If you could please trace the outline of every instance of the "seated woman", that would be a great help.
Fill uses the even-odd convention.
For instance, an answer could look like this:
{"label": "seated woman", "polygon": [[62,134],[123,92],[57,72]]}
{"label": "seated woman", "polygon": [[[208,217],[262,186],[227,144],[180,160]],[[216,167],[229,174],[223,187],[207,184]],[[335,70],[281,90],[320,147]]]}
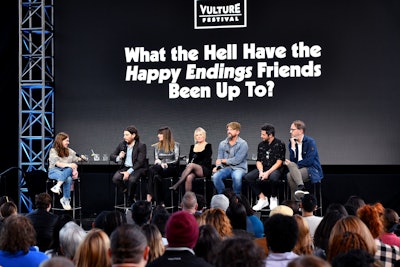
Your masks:
{"label": "seated woman", "polygon": [[169,189],[176,190],[181,183],[185,182],[185,191],[192,191],[192,182],[194,178],[199,177],[208,177],[211,175],[212,167],[212,149],[211,144],[206,142],[206,132],[203,128],[199,127],[194,130],[194,138],[195,144],[190,146],[189,159],[189,163],[186,167],[177,183],[176,183]]}
{"label": "seated woman", "polygon": [[179,172],[179,143],[174,141],[172,133],[170,128],[166,126],[159,129],[157,137],[159,141],[153,145],[154,149],[154,165],[149,168],[149,173],[147,201],[151,202],[154,196],[157,202],[163,202],[163,197],[162,192],[160,188],[162,184],[162,178],[174,176],[178,176]]}
{"label": "seated woman", "polygon": [[78,168],[77,162],[83,159],[77,155],[75,151],[70,148],[69,147],[70,140],[69,135],[63,132],[61,132],[56,135],[53,146],[50,151],[49,158],[49,168],[48,177],[57,181],[56,185],[50,189],[53,193],[60,194],[62,185],[62,190],[63,196],[60,200],[62,205],[65,210],[71,210],[70,201],[70,191],[72,180],[78,177],[77,167]]}

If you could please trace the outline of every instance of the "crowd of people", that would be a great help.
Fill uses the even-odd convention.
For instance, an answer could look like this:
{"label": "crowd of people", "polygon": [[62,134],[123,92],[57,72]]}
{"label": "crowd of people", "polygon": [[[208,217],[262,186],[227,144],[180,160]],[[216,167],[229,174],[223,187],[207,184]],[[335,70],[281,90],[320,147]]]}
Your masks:
{"label": "crowd of people", "polygon": [[[240,137],[241,125],[237,121],[226,124],[227,137],[219,143],[216,162],[212,164],[212,145],[206,141],[206,131],[201,127],[194,129],[194,143],[190,148],[188,161],[184,170],[179,172],[180,154],[180,143],[175,141],[170,127],[162,127],[157,131],[158,142],[152,145],[154,152],[154,164],[148,165],[146,145],[140,142],[137,128],[132,125],[123,130],[123,138],[109,158],[121,165],[112,178],[118,189],[127,196],[130,208],[126,212],[105,210],[96,217],[89,229],[84,229],[67,213],[60,215],[52,213],[52,196],[45,191],[35,196],[35,210],[27,214],[19,214],[15,202],[7,197],[2,197],[0,205],[0,266],[44,267],[65,266],[83,267],[166,266],[234,266],[253,267],[298,266],[335,267],[358,266],[400,266],[400,239],[397,229],[399,218],[395,211],[378,203],[367,204],[359,196],[350,196],[346,203],[331,203],[323,216],[315,216],[318,205],[316,198],[306,190],[305,183],[309,181],[313,183],[320,181],[323,177],[315,140],[305,134],[305,123],[297,119],[290,126],[289,159],[285,158],[286,147],[284,142],[275,137],[275,127],[268,123],[261,127],[261,140],[257,149],[256,168],[248,173],[247,164],[248,144]],[[50,192],[63,195],[60,201],[65,210],[72,209],[69,202],[71,182],[78,177],[78,162],[85,159],[69,147],[69,135],[63,132],[56,135],[49,159],[49,178],[56,181]],[[170,211],[165,207],[162,178],[176,176],[176,183],[167,188],[174,191],[183,186],[184,192],[178,211]],[[193,192],[193,178],[205,176],[212,180],[216,193],[212,196],[209,207],[202,196]],[[286,178],[290,189],[289,198],[279,203],[276,183]],[[148,179],[146,199],[136,199],[136,186],[138,179],[145,175]],[[242,180],[247,181],[252,191],[258,199],[254,207],[242,191]],[[269,215],[262,220],[259,212],[269,206]],[[224,181],[229,177],[232,181],[232,188],[226,187]]]}
{"label": "crowd of people", "polygon": [[152,206],[147,200],[138,200],[132,206],[129,213],[112,210],[101,212],[94,221],[90,229],[84,229],[70,217],[51,214],[51,196],[46,193],[38,194],[35,204],[37,208],[34,212],[27,214],[18,214],[14,201],[2,198],[0,208],[1,222],[0,227],[0,266],[44,267],[65,266],[83,267],[164,266],[241,266],[245,267],[294,266],[338,267],[357,266],[399,266],[400,262],[399,236],[398,232],[399,216],[393,209],[385,208],[380,202],[368,204],[356,196],[351,196],[346,203],[333,203],[329,205],[325,214],[320,217],[314,215],[317,206],[314,194],[307,194],[302,197],[296,208],[281,204],[272,209],[266,219],[262,220],[257,216],[244,195],[238,195],[232,190],[227,189],[223,193],[214,195],[209,208],[202,208],[197,201],[198,194],[186,190],[178,211],[170,212],[162,205]]}

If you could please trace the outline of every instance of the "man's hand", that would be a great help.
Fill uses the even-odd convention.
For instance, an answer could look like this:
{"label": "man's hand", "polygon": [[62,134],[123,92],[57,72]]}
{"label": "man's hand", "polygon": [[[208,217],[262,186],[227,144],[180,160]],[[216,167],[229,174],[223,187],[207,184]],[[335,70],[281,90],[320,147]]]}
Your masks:
{"label": "man's hand", "polygon": [[125,157],[126,153],[124,151],[120,151],[119,156],[120,159],[123,159]]}
{"label": "man's hand", "polygon": [[123,181],[127,181],[129,177],[129,173],[126,171],[122,171],[124,172],[120,172],[123,176]]}

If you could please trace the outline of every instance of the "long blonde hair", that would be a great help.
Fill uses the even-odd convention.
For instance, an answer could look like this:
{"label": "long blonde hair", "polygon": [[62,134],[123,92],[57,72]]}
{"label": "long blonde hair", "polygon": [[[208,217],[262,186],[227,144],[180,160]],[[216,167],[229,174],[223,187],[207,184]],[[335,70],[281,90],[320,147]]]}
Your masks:
{"label": "long blonde hair", "polygon": [[163,255],[165,250],[165,247],[162,240],[162,236],[161,233],[156,225],[152,224],[146,224],[142,226],[142,228],[143,232],[147,239],[148,245],[150,248],[149,254],[148,263]]}
{"label": "long blonde hair", "polygon": [[110,244],[110,240],[107,234],[101,229],[93,228],[87,234],[78,248],[76,252],[75,263],[77,267],[111,267],[111,259],[109,255]]}

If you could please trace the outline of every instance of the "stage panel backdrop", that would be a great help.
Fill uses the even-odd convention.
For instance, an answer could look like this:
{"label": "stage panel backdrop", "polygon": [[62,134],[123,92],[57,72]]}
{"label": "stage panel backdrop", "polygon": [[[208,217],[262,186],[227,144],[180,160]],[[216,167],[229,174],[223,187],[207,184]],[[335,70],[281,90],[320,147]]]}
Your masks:
{"label": "stage panel backdrop", "polygon": [[153,159],[151,144],[157,143],[157,129],[166,125],[171,127],[176,141],[181,142],[181,154],[188,155],[195,127],[203,127],[207,132],[207,139],[213,146],[213,158],[216,159],[218,143],[226,137],[226,123],[236,120],[242,124],[241,137],[249,142],[249,159],[260,141],[260,126],[267,122],[276,125],[276,137],[288,144],[290,123],[299,118],[307,124],[306,133],[316,140],[323,165],[398,165],[400,161],[400,148],[398,109],[400,75],[398,65],[400,58],[399,4],[395,1],[346,1],[342,0],[314,1],[200,1],[188,0],[166,1],[157,0],[135,1],[120,0],[112,3],[105,1],[57,1],[55,8],[56,32],[55,38],[56,58],[56,130],[70,133],[71,147],[81,154],[110,154],[122,138],[124,128],[131,124],[137,125],[142,142],[147,144],[150,163]]}

